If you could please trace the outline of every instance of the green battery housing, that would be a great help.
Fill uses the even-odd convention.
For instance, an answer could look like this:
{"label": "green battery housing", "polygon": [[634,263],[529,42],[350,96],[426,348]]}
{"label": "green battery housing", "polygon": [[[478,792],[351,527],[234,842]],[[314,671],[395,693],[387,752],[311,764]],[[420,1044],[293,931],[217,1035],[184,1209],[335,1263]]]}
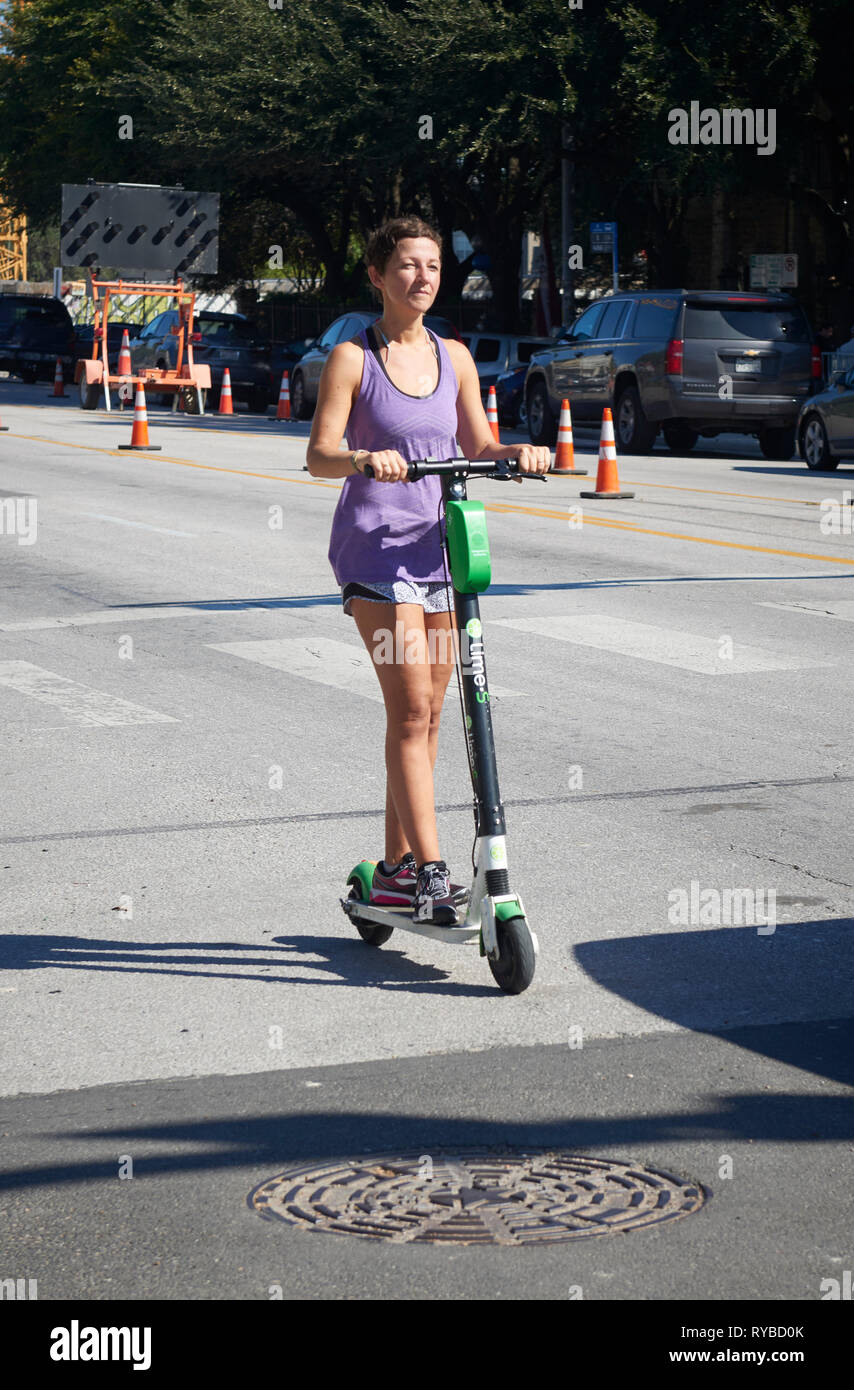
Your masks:
{"label": "green battery housing", "polygon": [[446,530],[452,577],[454,586],[458,591],[478,593],[487,589],[491,581],[491,566],[484,503],[472,500],[461,501],[450,500],[446,506]]}

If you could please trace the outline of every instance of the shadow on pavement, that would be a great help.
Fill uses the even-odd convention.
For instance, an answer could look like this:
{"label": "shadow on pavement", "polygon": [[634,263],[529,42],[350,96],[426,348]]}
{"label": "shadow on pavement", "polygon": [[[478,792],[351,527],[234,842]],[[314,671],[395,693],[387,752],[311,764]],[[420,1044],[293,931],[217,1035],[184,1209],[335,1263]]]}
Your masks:
{"label": "shadow on pavement", "polygon": [[[575,959],[598,985],[643,1009],[692,1031],[712,1034],[749,1047],[752,1034],[765,1038],[756,1018],[820,1019],[833,1039],[834,1019],[844,1020],[850,1015],[854,990],[854,918],[778,923],[773,934],[760,935],[756,926],[728,926],[688,931],[676,928],[671,933],[584,942],[574,948]],[[787,1041],[784,1054],[773,1050],[768,1055],[847,1085],[854,1085],[854,1052],[846,1025],[839,1024],[840,1048],[826,1047],[819,1056],[810,1044],[802,1061]],[[804,1042],[810,1041],[809,1024],[798,1024]]]}
{"label": "shadow on pavement", "polygon": [[[357,938],[309,935],[278,937],[252,944],[227,942],[147,942],[67,936],[17,934],[13,936],[0,936],[0,970],[56,969],[217,979],[285,985],[301,984],[375,988],[388,987],[404,993],[412,992],[467,997],[500,996],[497,985],[486,982],[477,985],[455,982],[451,971],[419,963],[406,954],[405,946],[374,948]],[[476,945],[460,948],[476,952]],[[329,978],[317,978],[325,971]]]}
{"label": "shadow on pavement", "polygon": [[[62,1157],[41,1166],[23,1167],[0,1174],[0,1191],[103,1180],[116,1187],[116,1154],[129,1148],[145,1175],[213,1172],[252,1166],[264,1177],[278,1173],[285,1164],[388,1152],[428,1152],[469,1147],[570,1149],[587,1154],[618,1144],[639,1151],[658,1144],[691,1142],[842,1143],[854,1140],[854,1108],[848,1095],[755,1090],[731,1093],[703,1074],[698,1075],[694,1107],[668,1106],[662,1076],[662,1106],[654,1111],[644,1097],[635,1111],[617,1088],[609,1115],[605,1076],[584,1081],[585,1098],[594,1086],[597,1114],[576,1114],[578,1087],[573,1068],[566,1068],[562,1097],[554,1095],[555,1073],[567,1055],[566,1046],[501,1049],[498,1067],[494,1049],[471,1058],[471,1084],[494,1089],[491,1113],[485,1116],[403,1113],[380,1100],[393,1077],[415,1090],[425,1075],[433,1098],[446,1060],[440,1056],[366,1063],[327,1077],[344,1101],[339,1108],[312,1109],[311,1095],[290,1072],[269,1072],[225,1079],[228,1101],[212,1096],[205,1077],[156,1084],[161,1120],[146,1124],[129,1107],[144,1102],[139,1084],[111,1088],[111,1110],[126,1106],[127,1122],[74,1128],[73,1124],[49,1131],[26,1130],[27,1142],[63,1140]],[[726,1035],[725,1042],[815,1072],[832,1037],[849,1060],[854,1056],[854,1021],[831,1025],[807,1023],[746,1027]],[[564,1110],[559,1118],[524,1119],[544,1069],[550,1080],[548,1106]],[[591,1065],[606,1066],[614,1049],[619,1049],[618,1071],[625,1065],[625,1039],[599,1040]],[[731,1051],[716,1054],[718,1063],[733,1065]],[[81,1145],[79,1162],[70,1158],[68,1145]],[[378,1096],[373,1107],[366,1099],[365,1082]],[[93,1155],[92,1145],[105,1146],[103,1157]],[[361,1102],[358,1109],[348,1095],[354,1090]],[[286,1103],[278,1092],[284,1087],[290,1093]],[[684,1093],[684,1076],[674,1086]],[[91,1105],[92,1092],[80,1098]]]}

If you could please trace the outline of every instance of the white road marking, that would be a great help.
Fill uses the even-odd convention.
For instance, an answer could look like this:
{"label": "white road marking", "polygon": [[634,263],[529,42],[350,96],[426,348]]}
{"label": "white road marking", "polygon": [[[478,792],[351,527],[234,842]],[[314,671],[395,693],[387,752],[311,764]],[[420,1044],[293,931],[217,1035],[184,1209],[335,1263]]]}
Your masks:
{"label": "white road marking", "polygon": [[73,681],[26,661],[0,661],[0,684],[56,708],[71,722],[79,725],[91,727],[170,722],[178,722],[171,717]]}
{"label": "white road marking", "polygon": [[818,601],[811,603],[795,603],[763,602],[760,606],[819,616],[828,616],[848,621],[854,621],[854,599],[844,599],[824,602]]}
{"label": "white road marking", "polygon": [[[606,615],[585,614],[524,619],[493,619],[488,626],[501,626],[632,657],[709,675],[727,675],[776,670],[800,669],[828,664],[779,656],[763,649],[742,644],[733,633],[704,636],[631,621]],[[732,637],[732,656],[728,657],[723,654],[727,649],[722,640],[726,636]]]}
{"label": "white road marking", "polygon": [[[337,688],[382,703],[382,693],[368,651],[351,644],[319,637],[296,639],[272,639],[207,645],[215,650],[262,664],[298,677]],[[496,699],[518,696],[523,692],[492,686],[489,691]]]}
{"label": "white road marking", "polygon": [[271,611],[269,605],[243,605],[238,608],[226,606],[215,608],[187,605],[154,606],[149,607],[87,611],[69,616],[38,618],[8,623],[0,623],[0,633],[44,630],[100,624],[125,624],[129,622],[192,616],[227,615],[235,616],[245,612]]}
{"label": "white road marking", "polygon": [[77,514],[91,518],[108,521],[113,523],[169,535],[191,538],[197,538],[197,533],[190,533],[183,531],[159,527],[138,521],[130,520],[106,514],[82,512]]}

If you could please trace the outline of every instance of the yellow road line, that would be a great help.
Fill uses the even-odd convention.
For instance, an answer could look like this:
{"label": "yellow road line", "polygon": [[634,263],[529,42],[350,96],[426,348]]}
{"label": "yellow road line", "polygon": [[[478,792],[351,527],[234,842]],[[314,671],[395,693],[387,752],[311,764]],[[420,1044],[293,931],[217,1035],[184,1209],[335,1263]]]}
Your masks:
{"label": "yellow road line", "polygon": [[[739,550],[837,564],[854,565],[854,556],[843,557],[737,543],[642,527],[629,522],[584,516],[584,524]],[[152,461],[168,462],[197,469],[305,485],[340,489],[340,483],[311,478],[288,478],[245,470],[203,464],[159,453],[152,456]],[[567,521],[566,512],[508,504],[486,503],[485,510],[546,517]],[[81,449],[127,459],[127,453],[92,445],[76,444],[40,436],[10,434],[10,438],[19,438]]]}

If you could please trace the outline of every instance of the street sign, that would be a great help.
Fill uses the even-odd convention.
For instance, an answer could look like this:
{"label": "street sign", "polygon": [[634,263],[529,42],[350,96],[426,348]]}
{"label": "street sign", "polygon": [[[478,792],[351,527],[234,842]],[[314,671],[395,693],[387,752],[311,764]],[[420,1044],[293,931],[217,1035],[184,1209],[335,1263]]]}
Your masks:
{"label": "street sign", "polygon": [[759,253],[750,255],[750,288],[772,290],[782,288],[795,288],[798,283],[798,256],[792,253],[778,254],[769,254]]}
{"label": "street sign", "polygon": [[617,226],[616,222],[590,222],[591,253],[612,253],[615,242]]}
{"label": "street sign", "polygon": [[619,291],[617,222],[590,222],[591,253],[610,253],[612,258],[613,293]]}

